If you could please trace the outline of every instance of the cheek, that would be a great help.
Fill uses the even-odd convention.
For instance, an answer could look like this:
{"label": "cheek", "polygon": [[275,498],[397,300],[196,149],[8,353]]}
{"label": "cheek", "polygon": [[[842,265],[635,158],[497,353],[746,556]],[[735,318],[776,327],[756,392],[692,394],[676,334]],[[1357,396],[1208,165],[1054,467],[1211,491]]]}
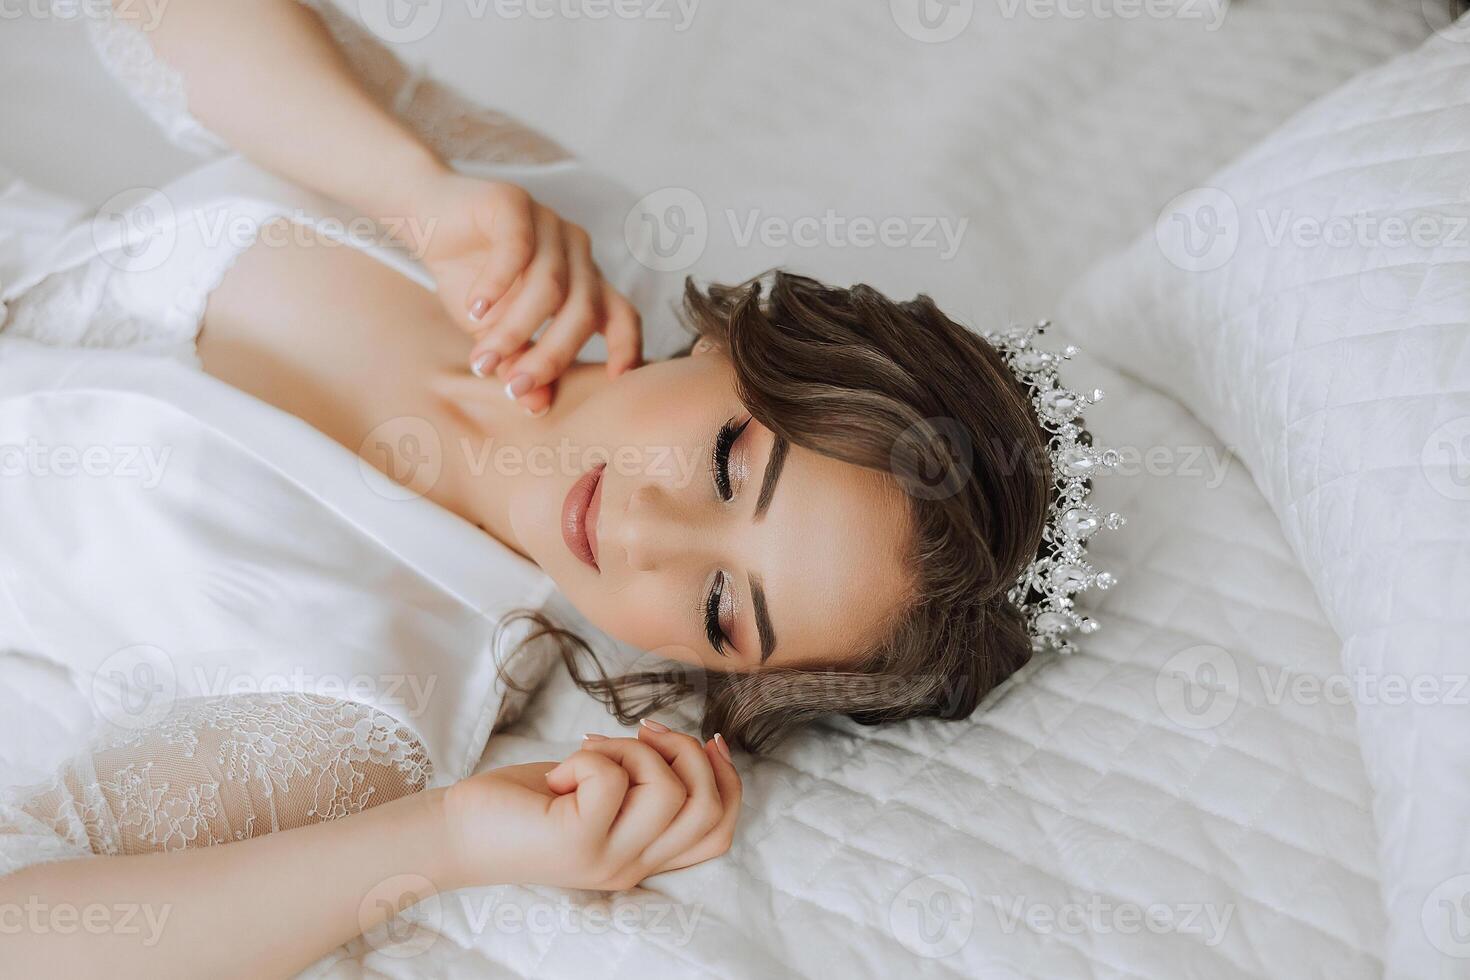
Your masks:
{"label": "cheek", "polygon": [[690,645],[699,641],[693,613],[671,598],[671,590],[648,583],[626,588],[604,589],[599,582],[585,583],[563,590],[566,597],[591,624],[614,639],[659,658],[694,664],[706,664],[709,659],[696,647]]}

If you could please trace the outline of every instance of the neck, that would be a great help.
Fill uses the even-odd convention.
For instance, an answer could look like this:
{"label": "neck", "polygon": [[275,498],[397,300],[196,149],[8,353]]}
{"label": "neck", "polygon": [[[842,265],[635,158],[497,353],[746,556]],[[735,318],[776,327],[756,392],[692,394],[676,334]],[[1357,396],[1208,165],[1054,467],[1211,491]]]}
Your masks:
{"label": "neck", "polygon": [[556,465],[564,420],[584,401],[608,382],[604,364],[577,363],[556,383],[556,395],[549,411],[540,418],[532,418],[505,396],[502,385],[494,379],[479,379],[460,367],[437,372],[429,383],[431,423],[443,440],[441,474],[427,495],[435,502],[475,524],[524,557],[530,558],[512,523],[512,502],[521,495],[545,492],[546,465]]}

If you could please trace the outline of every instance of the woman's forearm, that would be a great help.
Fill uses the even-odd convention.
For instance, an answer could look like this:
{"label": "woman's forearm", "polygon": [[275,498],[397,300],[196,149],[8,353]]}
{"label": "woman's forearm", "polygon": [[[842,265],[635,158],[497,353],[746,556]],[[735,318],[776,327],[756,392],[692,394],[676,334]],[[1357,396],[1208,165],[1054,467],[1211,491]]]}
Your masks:
{"label": "woman's forearm", "polygon": [[[341,819],[224,845],[167,853],[89,859],[33,866],[0,879],[0,924],[6,976],[198,977],[271,977],[293,975],[335,947],[397,913],[402,905],[427,896],[426,884],[445,889],[465,886],[445,849],[443,790],[431,788]],[[405,885],[418,887],[413,899],[403,903]]]}
{"label": "woman's forearm", "polygon": [[376,218],[411,217],[413,192],[428,179],[447,172],[447,166],[379,103],[357,79],[318,15],[293,0],[169,0],[156,26],[148,33],[156,54],[182,75],[192,115],[250,158],[292,180],[339,199]]}

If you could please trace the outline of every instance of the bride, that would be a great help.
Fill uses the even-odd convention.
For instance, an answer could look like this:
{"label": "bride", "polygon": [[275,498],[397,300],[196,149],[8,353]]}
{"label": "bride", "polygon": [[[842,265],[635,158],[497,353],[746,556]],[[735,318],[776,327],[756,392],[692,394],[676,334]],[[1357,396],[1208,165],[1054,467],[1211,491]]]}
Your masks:
{"label": "bride", "polygon": [[[283,0],[175,0],[146,36],[119,14],[91,25],[103,59],[177,141],[222,158],[165,189],[167,248],[137,248],[93,220],[73,227],[6,288],[0,359],[0,442],[158,447],[168,458],[157,486],[119,479],[6,481],[0,641],[87,679],[110,726],[48,782],[6,795],[0,817],[0,907],[138,906],[169,911],[157,935],[27,929],[7,938],[7,959],[21,974],[288,975],[399,908],[404,875],[429,892],[498,882],[616,890],[724,854],[734,835],[742,790],[729,745],[757,751],[806,721],[835,714],[874,724],[920,716],[964,718],[990,689],[1080,621],[1065,600],[1038,618],[1026,582],[1060,498],[1074,545],[1099,523],[1078,488],[1097,460],[1083,438],[1067,474],[1051,474],[1057,435],[1020,377],[1056,360],[1019,341],[989,343],[944,316],[927,297],[897,303],[864,286],[837,288],[781,272],[732,287],[684,285],[683,312],[694,341],[676,357],[642,364],[639,312],[601,272],[589,234],[526,190],[567,160],[550,140],[410,72],[331,5]],[[590,734],[568,759],[471,773],[538,643],[557,650],[578,684],[639,730],[633,739]],[[610,672],[578,634],[541,609],[553,592],[595,629],[676,666]],[[700,739],[671,730],[648,714],[692,697],[702,711]],[[407,677],[419,699],[325,684],[325,679]],[[322,217],[369,216],[392,240],[362,241]],[[1103,580],[1083,565],[1061,567],[1056,596]],[[574,360],[595,333],[607,341],[605,365]],[[295,671],[290,691],[269,690],[262,679]],[[137,678],[168,696],[136,699]],[[1065,423],[1081,408],[1048,402]],[[247,236],[208,234],[244,222]],[[521,164],[527,181],[496,179]]]}

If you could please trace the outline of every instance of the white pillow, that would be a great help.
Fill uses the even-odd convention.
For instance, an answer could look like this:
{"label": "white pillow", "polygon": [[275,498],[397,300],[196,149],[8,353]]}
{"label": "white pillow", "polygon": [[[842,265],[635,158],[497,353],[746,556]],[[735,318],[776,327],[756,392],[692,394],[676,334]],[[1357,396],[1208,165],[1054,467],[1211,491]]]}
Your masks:
{"label": "white pillow", "polygon": [[1342,690],[1356,698],[1364,759],[1374,787],[1384,895],[1390,921],[1385,959],[1389,976],[1437,977],[1470,973],[1470,652],[1470,29],[1464,19],[1406,55],[1365,74],[1306,109],[1211,181],[1167,204],[1152,231],[1090,272],[1064,299],[1061,317],[1095,352],[1179,398],[1238,453],[1270,501],[1344,645]]}

